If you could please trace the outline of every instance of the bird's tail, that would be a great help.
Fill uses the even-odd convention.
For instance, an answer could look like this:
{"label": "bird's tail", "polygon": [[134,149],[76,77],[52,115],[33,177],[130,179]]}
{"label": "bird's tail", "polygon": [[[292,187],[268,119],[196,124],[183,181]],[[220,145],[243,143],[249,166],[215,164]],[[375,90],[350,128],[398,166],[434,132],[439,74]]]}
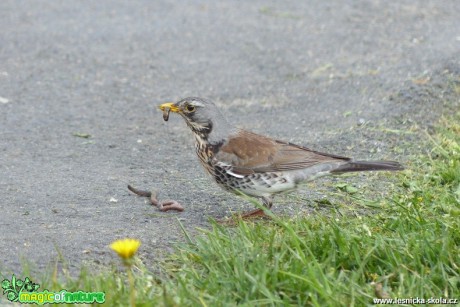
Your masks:
{"label": "bird's tail", "polygon": [[341,165],[335,169],[330,172],[333,174],[337,174],[349,172],[372,171],[394,171],[403,170],[404,168],[399,162],[391,161],[351,161]]}

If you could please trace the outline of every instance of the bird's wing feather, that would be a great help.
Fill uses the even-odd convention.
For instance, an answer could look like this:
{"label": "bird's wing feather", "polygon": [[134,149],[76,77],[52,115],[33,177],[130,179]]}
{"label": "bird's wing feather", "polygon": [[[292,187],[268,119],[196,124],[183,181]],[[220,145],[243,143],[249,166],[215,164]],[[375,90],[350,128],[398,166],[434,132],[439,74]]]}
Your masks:
{"label": "bird's wing feather", "polygon": [[240,129],[238,132],[230,137],[227,142],[222,145],[219,151],[216,155],[216,159],[229,164],[233,166],[233,172],[244,175],[253,173],[296,170],[309,167],[318,164],[332,162],[349,161],[350,159],[345,157],[319,152],[297,145],[276,140],[249,132]]}

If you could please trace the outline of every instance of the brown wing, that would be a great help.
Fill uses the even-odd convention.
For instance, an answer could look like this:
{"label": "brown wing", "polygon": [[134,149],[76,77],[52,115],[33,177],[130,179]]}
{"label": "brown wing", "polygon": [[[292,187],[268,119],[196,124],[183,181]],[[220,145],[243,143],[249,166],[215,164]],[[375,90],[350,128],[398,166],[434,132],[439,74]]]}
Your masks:
{"label": "brown wing", "polygon": [[254,173],[295,170],[309,167],[317,164],[329,162],[349,161],[350,158],[318,152],[301,146],[276,140],[249,132],[242,130],[229,138],[228,142],[222,145],[216,157],[220,161],[233,165],[234,167],[232,171],[244,175]]}

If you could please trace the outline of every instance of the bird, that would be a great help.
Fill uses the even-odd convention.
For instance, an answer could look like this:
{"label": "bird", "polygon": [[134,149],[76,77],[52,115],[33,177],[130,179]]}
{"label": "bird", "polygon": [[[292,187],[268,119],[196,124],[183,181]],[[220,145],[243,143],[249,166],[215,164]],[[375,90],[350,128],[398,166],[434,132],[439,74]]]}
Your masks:
{"label": "bird", "polygon": [[[170,112],[179,114],[193,133],[195,140],[195,151],[204,169],[219,186],[228,191],[238,194],[242,193],[262,200],[263,206],[267,209],[272,208],[274,196],[281,193],[292,191],[305,183],[327,175],[337,175],[350,172],[373,171],[397,171],[405,169],[402,165],[395,161],[361,161],[338,155],[321,152],[299,145],[275,139],[238,128],[228,122],[215,104],[210,100],[197,97],[188,97],[176,102],[167,102],[158,106],[163,112],[164,121],[168,120]],[[259,207],[248,212],[241,214],[241,218],[251,218],[265,215],[264,210]]]}

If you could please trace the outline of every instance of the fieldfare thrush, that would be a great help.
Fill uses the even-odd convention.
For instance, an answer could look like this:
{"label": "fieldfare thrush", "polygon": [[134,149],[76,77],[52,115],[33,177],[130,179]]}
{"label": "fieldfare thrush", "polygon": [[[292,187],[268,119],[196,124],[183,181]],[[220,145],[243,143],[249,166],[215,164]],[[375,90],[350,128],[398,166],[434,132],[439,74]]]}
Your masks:
{"label": "fieldfare thrush", "polygon": [[[273,199],[276,194],[293,190],[301,184],[323,176],[350,172],[369,171],[395,171],[404,169],[400,163],[392,161],[355,161],[349,158],[337,155],[319,152],[305,147],[267,137],[234,127],[226,120],[213,102],[202,98],[191,97],[180,100],[176,103],[165,103],[159,106],[163,113],[164,120],[168,120],[170,111],[182,116],[186,123],[193,133],[195,138],[195,149],[201,163],[217,184],[226,190],[238,193],[238,191],[250,196],[261,198],[266,208],[271,208]],[[250,217],[264,214],[260,208],[241,215],[244,217]]]}

